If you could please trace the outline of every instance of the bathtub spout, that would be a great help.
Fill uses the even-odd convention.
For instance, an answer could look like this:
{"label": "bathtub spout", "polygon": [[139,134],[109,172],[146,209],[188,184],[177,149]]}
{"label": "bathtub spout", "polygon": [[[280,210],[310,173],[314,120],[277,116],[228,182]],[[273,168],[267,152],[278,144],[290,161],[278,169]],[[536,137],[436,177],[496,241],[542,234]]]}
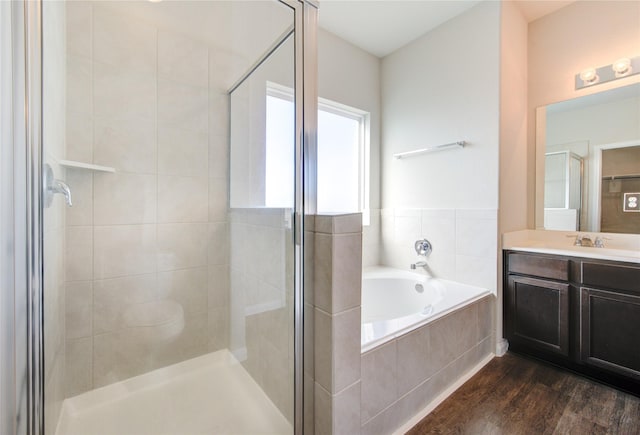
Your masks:
{"label": "bathtub spout", "polygon": [[427,262],[423,260],[420,260],[415,263],[411,264],[410,267],[413,271],[414,270],[418,267],[425,267],[427,266]]}

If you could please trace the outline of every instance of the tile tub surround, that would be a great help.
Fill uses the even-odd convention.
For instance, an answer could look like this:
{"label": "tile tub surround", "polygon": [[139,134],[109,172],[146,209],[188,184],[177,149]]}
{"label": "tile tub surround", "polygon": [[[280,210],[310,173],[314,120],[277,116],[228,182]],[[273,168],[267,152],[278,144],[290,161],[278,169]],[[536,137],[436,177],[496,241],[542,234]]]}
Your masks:
{"label": "tile tub surround", "polygon": [[[66,331],[63,342],[66,346],[66,397],[74,395],[228,346],[229,296],[229,224],[227,220],[227,121],[226,91],[228,79],[220,75],[220,69],[231,70],[235,59],[226,51],[156,25],[151,18],[141,21],[121,13],[116,4],[66,1],[66,153],[63,158],[114,167],[117,173],[110,174],[68,169],[65,178],[74,195],[74,206],[66,210]],[[125,314],[130,306],[166,298],[182,305],[185,325],[181,335],[171,341],[141,345],[134,340],[125,324]]]}
{"label": "tile tub surround", "polygon": [[362,354],[361,363],[361,434],[393,433],[434,402],[442,400],[441,393],[449,393],[468,372],[487,362],[493,354],[493,330],[492,323],[495,297],[490,295],[470,305]]}
{"label": "tile tub surround", "polygon": [[349,215],[315,216],[314,241],[314,294],[312,307],[314,322],[315,432],[321,434],[392,433],[431,404],[458,386],[468,372],[488,360],[494,347],[493,326],[495,299],[493,295],[487,296],[401,336],[363,353],[360,340],[361,321],[362,231],[360,214]]}
{"label": "tile tub surround", "polygon": [[428,267],[427,272],[436,277],[485,288],[495,292],[497,287],[497,262],[498,256],[497,209],[430,209],[382,208],[380,222],[381,246],[380,265],[406,270],[417,259],[413,244],[419,239],[426,238],[433,244],[433,251],[427,259]]}
{"label": "tile tub surround", "polygon": [[360,429],[360,322],[362,259],[362,218],[360,213],[344,215],[315,215],[313,288],[314,287],[313,307],[314,333],[314,367],[315,389],[314,398],[315,434],[356,434]]}

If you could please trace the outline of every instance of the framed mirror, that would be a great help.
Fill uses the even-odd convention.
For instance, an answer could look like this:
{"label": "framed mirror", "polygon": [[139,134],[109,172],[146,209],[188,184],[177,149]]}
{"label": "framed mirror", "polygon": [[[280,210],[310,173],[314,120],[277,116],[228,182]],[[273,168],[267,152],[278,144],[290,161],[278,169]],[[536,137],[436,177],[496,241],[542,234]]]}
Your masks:
{"label": "framed mirror", "polygon": [[640,83],[629,85],[541,107],[536,111],[536,229],[640,234]]}

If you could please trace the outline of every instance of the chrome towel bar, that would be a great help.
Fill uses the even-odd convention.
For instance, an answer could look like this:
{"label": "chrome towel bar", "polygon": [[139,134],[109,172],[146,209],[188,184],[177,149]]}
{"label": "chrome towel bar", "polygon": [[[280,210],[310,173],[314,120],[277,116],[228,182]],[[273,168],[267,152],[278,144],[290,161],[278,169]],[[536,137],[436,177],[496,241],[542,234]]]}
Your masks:
{"label": "chrome towel bar", "polygon": [[397,159],[403,159],[401,158],[411,157],[422,154],[434,151],[438,151],[450,148],[451,147],[458,147],[463,148],[467,142],[463,141],[458,141],[456,142],[433,146],[417,150],[399,153],[394,154],[393,157]]}

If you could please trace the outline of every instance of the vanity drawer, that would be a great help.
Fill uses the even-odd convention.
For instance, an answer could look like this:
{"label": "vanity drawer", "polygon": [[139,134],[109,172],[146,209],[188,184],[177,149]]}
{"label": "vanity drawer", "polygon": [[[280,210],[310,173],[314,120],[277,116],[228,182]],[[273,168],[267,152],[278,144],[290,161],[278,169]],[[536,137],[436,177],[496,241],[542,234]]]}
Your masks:
{"label": "vanity drawer", "polygon": [[622,290],[632,291],[640,294],[640,267],[606,264],[582,261],[582,283],[591,286],[605,288],[610,288]]}
{"label": "vanity drawer", "polygon": [[508,258],[508,269],[509,273],[514,273],[558,280],[569,281],[569,260],[562,258],[556,258],[530,254],[516,253],[509,253]]}

